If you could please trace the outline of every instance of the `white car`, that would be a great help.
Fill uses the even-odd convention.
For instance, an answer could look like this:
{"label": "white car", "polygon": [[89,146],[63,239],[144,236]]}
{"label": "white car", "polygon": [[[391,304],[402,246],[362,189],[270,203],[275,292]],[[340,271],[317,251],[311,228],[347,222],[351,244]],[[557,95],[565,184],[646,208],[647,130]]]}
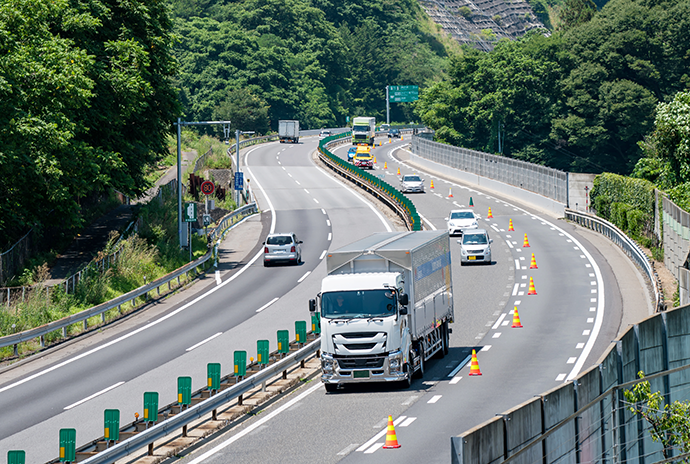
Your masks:
{"label": "white car", "polygon": [[264,266],[268,266],[275,263],[286,262],[297,265],[302,262],[301,247],[302,241],[298,240],[294,233],[275,233],[269,235],[264,243]]}
{"label": "white car", "polygon": [[415,174],[406,174],[401,177],[400,184],[400,191],[404,193],[409,192],[418,192],[423,193],[425,192],[424,185],[424,180],[419,175]]}
{"label": "white car", "polygon": [[461,247],[461,265],[469,263],[480,263],[491,264],[491,244],[493,240],[489,238],[487,231],[483,229],[467,230],[459,241],[457,240]]}
{"label": "white car", "polygon": [[319,139],[323,139],[332,135],[332,132],[329,130],[322,129],[324,130],[321,130],[319,135]]}
{"label": "white car", "polygon": [[478,224],[477,220],[478,216],[470,209],[464,209],[460,210],[452,210],[447,218],[446,218],[448,230],[450,235],[463,234],[463,231],[467,229],[478,229]]}

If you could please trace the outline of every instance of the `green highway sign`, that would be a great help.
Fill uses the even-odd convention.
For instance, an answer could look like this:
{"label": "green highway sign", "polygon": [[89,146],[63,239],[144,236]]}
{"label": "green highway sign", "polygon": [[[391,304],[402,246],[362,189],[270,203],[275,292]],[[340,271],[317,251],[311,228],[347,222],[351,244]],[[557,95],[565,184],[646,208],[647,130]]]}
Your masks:
{"label": "green highway sign", "polygon": [[184,215],[184,222],[192,222],[196,221],[197,217],[197,204],[195,203],[185,203],[183,211]]}
{"label": "green highway sign", "polygon": [[389,94],[389,102],[410,102],[415,101],[419,99],[419,90],[418,86],[414,85],[392,85],[388,86]]}
{"label": "green highway sign", "polygon": [[396,85],[392,85],[390,86],[389,87],[389,92],[406,91],[411,91],[418,92],[418,86],[414,85],[404,85],[400,86]]}

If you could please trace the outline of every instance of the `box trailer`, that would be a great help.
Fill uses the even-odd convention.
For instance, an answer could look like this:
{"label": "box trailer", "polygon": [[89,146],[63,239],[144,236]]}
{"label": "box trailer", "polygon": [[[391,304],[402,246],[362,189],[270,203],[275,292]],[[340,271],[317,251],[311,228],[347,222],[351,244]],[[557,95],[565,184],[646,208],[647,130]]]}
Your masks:
{"label": "box trailer", "polygon": [[299,136],[300,132],[298,120],[279,120],[279,129],[278,131],[280,143],[288,142],[295,143],[299,143]]}

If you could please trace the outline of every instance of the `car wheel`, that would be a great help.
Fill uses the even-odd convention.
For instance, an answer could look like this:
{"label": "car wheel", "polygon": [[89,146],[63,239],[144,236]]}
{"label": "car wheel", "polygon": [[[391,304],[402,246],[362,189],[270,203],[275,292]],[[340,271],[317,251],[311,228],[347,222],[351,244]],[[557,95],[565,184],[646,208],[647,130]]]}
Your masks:
{"label": "car wheel", "polygon": [[269,263],[266,261],[264,261],[264,267],[269,267]]}

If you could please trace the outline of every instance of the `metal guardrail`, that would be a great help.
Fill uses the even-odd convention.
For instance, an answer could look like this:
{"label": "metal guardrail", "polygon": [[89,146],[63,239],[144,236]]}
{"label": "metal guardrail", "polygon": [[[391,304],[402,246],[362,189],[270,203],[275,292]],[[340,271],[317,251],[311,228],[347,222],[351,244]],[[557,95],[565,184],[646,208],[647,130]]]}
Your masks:
{"label": "metal guardrail", "polygon": [[267,381],[296,364],[308,358],[320,348],[320,336],[307,345],[280,361],[264,369],[233,386],[221,391],[215,395],[159,423],[152,427],[97,454],[81,462],[92,464],[111,463],[123,458],[147,446],[155,441],[174,433],[179,433],[183,427],[221,407],[243,394],[262,385],[263,382]]}
{"label": "metal guardrail", "polygon": [[582,226],[600,233],[608,238],[622,249],[630,259],[642,269],[654,292],[655,304],[655,311],[663,311],[666,307],[662,301],[662,294],[660,281],[658,275],[649,259],[642,249],[630,238],[613,224],[605,220],[594,215],[565,208],[565,218],[574,222]]}
{"label": "metal guardrail", "polygon": [[325,164],[339,174],[373,194],[390,206],[403,219],[410,230],[421,230],[421,221],[417,213],[416,208],[412,201],[403,195],[396,189],[386,182],[346,162],[332,154],[327,147],[342,143],[342,140],[350,137],[350,132],[328,137],[322,140],[319,145],[319,157]]}
{"label": "metal guardrail", "polygon": [[[0,338],[0,348],[14,345],[16,354],[18,344],[29,341],[36,338],[41,337],[41,345],[44,346],[43,337],[52,332],[62,329],[65,337],[67,326],[83,321],[86,329],[86,322],[89,318],[102,314],[111,309],[118,308],[123,304],[145,295],[157,288],[169,283],[173,280],[178,278],[186,273],[202,265],[215,256],[212,249],[202,257],[189,263],[159,279],[114,299],[80,312],[49,323],[33,329],[6,336]],[[225,216],[221,222],[211,233],[215,237],[224,230],[230,220],[241,214],[253,214],[258,210],[255,202],[232,212]]]}

